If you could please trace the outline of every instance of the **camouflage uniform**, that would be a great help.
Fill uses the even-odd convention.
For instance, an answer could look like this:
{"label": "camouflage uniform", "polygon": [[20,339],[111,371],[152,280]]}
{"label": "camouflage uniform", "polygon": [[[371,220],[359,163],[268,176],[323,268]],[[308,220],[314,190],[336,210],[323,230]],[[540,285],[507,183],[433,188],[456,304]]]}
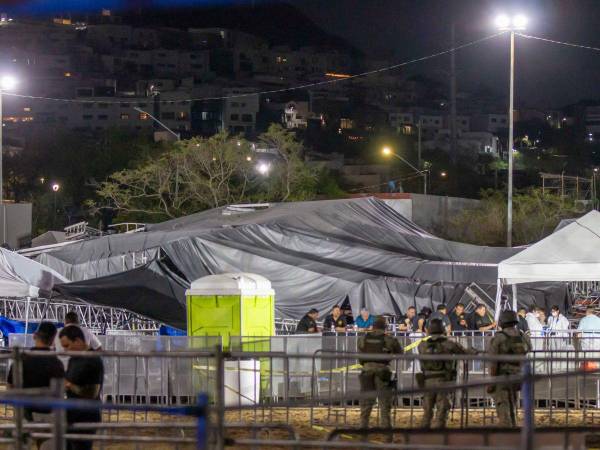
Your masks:
{"label": "camouflage uniform", "polygon": [[[445,428],[450,408],[450,391],[443,391],[441,392],[426,392],[423,396],[423,413],[422,428],[431,428],[433,418],[433,428]],[[456,380],[456,361],[446,360],[437,361],[429,360],[422,360],[421,365],[423,382],[421,387],[433,387]],[[450,340],[441,333],[439,334],[431,334],[427,340],[422,341],[418,347],[419,354],[430,355],[449,355],[473,353],[456,342]],[[434,420],[434,406],[436,411]]]}
{"label": "camouflage uniform", "polygon": [[[531,350],[531,342],[527,336],[514,326],[510,326],[495,334],[489,345],[488,354],[493,355],[524,355]],[[520,386],[512,384],[508,385],[497,384],[487,391],[491,392],[495,403],[498,418],[498,422],[501,427],[516,427],[517,392]],[[515,363],[500,362],[493,364],[490,373],[491,376],[513,375],[517,375],[521,373],[521,363]]]}
{"label": "camouflage uniform", "polygon": [[[392,374],[388,362],[381,360],[377,361],[361,360],[363,369],[359,377],[360,387],[361,392],[368,392],[377,391],[377,396],[379,404],[382,428],[391,428],[391,410],[393,398],[393,389],[391,385]],[[373,330],[358,340],[358,350],[363,353],[377,354],[378,353],[401,354],[403,351],[399,343],[394,337],[386,336],[384,331],[380,330]],[[361,399],[361,409],[360,420],[361,428],[368,428],[370,415],[375,402],[374,398]]]}

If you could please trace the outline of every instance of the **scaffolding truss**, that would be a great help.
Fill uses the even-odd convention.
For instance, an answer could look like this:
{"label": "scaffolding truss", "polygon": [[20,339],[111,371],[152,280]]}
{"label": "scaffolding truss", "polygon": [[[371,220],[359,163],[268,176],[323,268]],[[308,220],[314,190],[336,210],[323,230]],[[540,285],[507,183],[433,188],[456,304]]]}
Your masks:
{"label": "scaffolding truss", "polygon": [[12,299],[2,298],[0,302],[0,315],[8,319],[29,322],[38,322],[44,320],[55,322],[63,322],[66,312],[73,311],[77,313],[82,325],[99,334],[137,333],[144,334],[158,334],[161,323],[123,309],[66,301],[59,301],[47,299]]}

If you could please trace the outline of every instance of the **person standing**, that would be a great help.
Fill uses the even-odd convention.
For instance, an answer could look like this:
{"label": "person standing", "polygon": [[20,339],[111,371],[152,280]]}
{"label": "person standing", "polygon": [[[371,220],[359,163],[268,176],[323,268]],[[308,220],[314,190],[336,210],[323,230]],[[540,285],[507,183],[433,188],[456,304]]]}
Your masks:
{"label": "person standing", "polygon": [[519,322],[518,325],[519,330],[523,332],[524,333],[528,333],[529,329],[528,324],[526,318],[527,312],[526,308],[522,307],[521,306],[518,310],[517,314]]}
{"label": "person standing", "polygon": [[[50,387],[51,379],[56,378],[63,379],[65,375],[64,367],[60,360],[53,354],[43,355],[23,355],[22,368],[22,388],[46,388]],[[53,343],[57,332],[56,326],[49,322],[41,322],[33,335],[34,345],[31,350],[43,352],[50,352]],[[37,422],[47,422],[51,421],[51,409],[42,407],[29,407],[24,409],[24,416],[26,420]],[[7,384],[11,389],[15,384],[12,364],[7,375]]]}
{"label": "person standing", "polygon": [[527,322],[528,327],[531,339],[532,347],[533,351],[543,350],[543,325],[541,321],[542,309],[536,306],[530,307],[530,312],[527,313],[525,318]]}
{"label": "person standing", "polygon": [[418,330],[419,326],[418,321],[418,317],[416,311],[416,309],[413,305],[407,308],[405,317],[402,320],[398,325],[398,331],[409,332],[413,332]]}
{"label": "person standing", "polygon": [[359,318],[358,316],[355,323],[359,331],[367,331],[371,330],[375,321],[375,317],[369,313],[368,308],[361,308]]}
{"label": "person standing", "polygon": [[449,317],[451,324],[452,331],[457,331],[459,332],[468,330],[469,328],[465,313],[465,307],[463,303],[458,303],[452,312]]}
{"label": "person standing", "polygon": [[[99,400],[104,378],[104,368],[101,358],[97,356],[72,356],[69,360],[65,378],[66,395],[68,399]],[[58,335],[62,346],[66,351],[90,351],[91,349],[85,341],[85,336],[82,330],[77,326],[65,326]],[[69,425],[82,422],[87,423],[102,422],[101,411],[97,409],[68,409],[67,414],[67,421]],[[68,450],[92,450],[92,441],[68,441]],[[95,433],[91,431],[78,431],[78,433]]]}
{"label": "person standing", "polygon": [[584,317],[580,321],[577,329],[579,333],[578,334],[581,344],[581,351],[588,351],[592,350],[596,351],[600,350],[600,317],[596,316],[594,307],[588,306]]}
{"label": "person standing", "polygon": [[[450,340],[445,336],[446,328],[440,319],[431,319],[428,328],[428,339],[422,341],[417,348],[420,355],[451,355],[472,353],[459,344]],[[432,418],[434,428],[445,428],[450,408],[450,393],[446,391],[433,391],[423,393],[423,414],[422,427],[428,429],[432,427]],[[420,388],[434,388],[442,384],[455,381],[457,376],[456,361],[439,359],[441,360],[420,360],[422,373],[417,379]],[[435,409],[435,420],[434,417],[434,407]]]}
{"label": "person standing", "polygon": [[[525,356],[532,349],[530,339],[516,327],[519,321],[517,315],[514,311],[506,310],[500,314],[499,319],[501,330],[495,334],[490,342],[487,353],[491,355],[498,355]],[[487,392],[493,396],[500,427],[516,427],[517,392],[519,388],[518,384],[511,383],[507,384],[496,383],[487,387]],[[495,377],[516,375],[521,374],[522,362],[496,362],[491,364],[490,376]]]}
{"label": "person standing", "polygon": [[[391,428],[391,409],[394,392],[391,385],[392,375],[388,360],[370,360],[366,358],[360,360],[362,370],[359,379],[361,393],[371,393],[378,398],[381,421],[382,428]],[[358,341],[358,349],[360,353],[373,354],[402,354],[403,350],[398,341],[394,337],[385,335],[387,323],[382,317],[376,319],[373,325],[373,330],[368,332],[365,336],[361,336]],[[365,398],[360,400],[360,425],[363,429],[368,428],[370,416],[375,402],[375,398]]]}
{"label": "person standing", "polygon": [[331,314],[327,316],[324,322],[323,328],[323,332],[332,332],[345,333],[347,324],[345,316],[341,314],[341,309],[339,305],[335,305],[332,309]]}
{"label": "person standing", "polygon": [[496,327],[496,323],[488,312],[486,306],[480,303],[475,309],[475,313],[473,319],[473,325],[474,329],[478,331],[483,332],[489,331]]}
{"label": "person standing", "polygon": [[313,308],[304,316],[302,318],[298,323],[295,332],[297,334],[315,333],[318,332],[316,321],[318,318],[318,310]]}
{"label": "person standing", "polygon": [[569,320],[561,313],[559,308],[557,305],[553,305],[551,309],[551,315],[548,319],[548,329],[551,331],[560,331],[569,330],[570,326]]}
{"label": "person standing", "polygon": [[447,335],[451,332],[452,328],[450,319],[447,314],[447,308],[445,304],[439,304],[436,308],[435,312],[430,315],[429,321],[437,319],[442,321],[445,328]]}
{"label": "person standing", "polygon": [[[80,328],[84,334],[85,342],[91,350],[97,351],[102,350],[102,346],[100,341],[97,336],[93,333],[87,328],[82,326],[80,323],[77,313],[73,311],[65,313],[65,328],[69,326],[76,326]],[[59,352],[64,351],[60,340],[58,337],[63,329],[59,330],[57,338],[55,342],[55,349]]]}

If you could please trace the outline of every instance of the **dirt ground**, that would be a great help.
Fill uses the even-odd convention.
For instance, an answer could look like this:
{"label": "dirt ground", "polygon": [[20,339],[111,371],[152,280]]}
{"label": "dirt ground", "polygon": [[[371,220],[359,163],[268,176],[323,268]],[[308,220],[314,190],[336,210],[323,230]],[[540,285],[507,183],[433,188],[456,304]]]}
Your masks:
{"label": "dirt ground", "polygon": [[[359,408],[335,409],[324,408],[290,408],[258,409],[226,412],[226,424],[278,424],[289,423],[301,440],[325,440],[329,432],[336,428],[355,428],[359,421]],[[556,410],[551,413],[547,410],[537,411],[535,416],[536,426],[576,426],[598,424],[600,429],[600,412],[593,414],[588,411],[585,414],[576,410]],[[109,417],[105,415],[105,422],[131,423],[140,422],[167,424],[173,422],[191,422],[189,418],[151,414],[120,412],[118,416],[114,413]],[[95,443],[94,449],[119,450],[150,450],[179,449],[184,450],[196,448],[195,444],[149,443],[107,443]],[[187,437],[194,438],[195,429],[167,428],[149,428],[142,430],[123,429],[105,433],[126,436],[138,436],[149,437],[156,436]],[[232,429],[227,431],[226,437],[231,439],[248,438],[277,439],[290,439],[288,431],[267,426],[254,432],[248,429]],[[416,408],[412,411],[407,408],[394,410],[394,426],[398,428],[415,428],[419,426],[422,415],[420,408]],[[495,426],[495,413],[493,409],[469,410],[468,427]],[[448,425],[451,429],[461,427],[461,417],[460,410],[455,410],[451,416]],[[359,437],[347,434],[341,438],[350,441],[357,441]],[[371,420],[374,427],[377,422],[377,413],[375,409]],[[373,441],[382,441],[382,437],[374,436]],[[248,447],[228,446],[227,448],[250,448]],[[0,423],[11,423],[5,418]],[[0,449],[7,449],[12,447],[4,445]],[[314,422],[311,426],[311,413]],[[262,448],[278,448],[262,446]],[[463,422],[467,422],[464,415]]]}

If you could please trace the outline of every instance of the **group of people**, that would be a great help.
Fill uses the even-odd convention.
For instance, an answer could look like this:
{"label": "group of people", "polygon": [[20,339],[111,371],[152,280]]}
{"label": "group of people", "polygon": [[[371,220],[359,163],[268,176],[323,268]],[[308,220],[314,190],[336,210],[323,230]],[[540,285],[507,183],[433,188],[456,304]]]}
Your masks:
{"label": "group of people", "polygon": [[[97,356],[72,356],[65,359],[55,355],[25,354],[22,361],[20,381],[15,378],[14,364],[10,367],[7,378],[8,388],[50,388],[53,378],[64,381],[66,399],[99,400],[104,378],[104,368],[101,358]],[[101,350],[101,344],[96,336],[89,330],[81,326],[76,313],[70,312],[65,315],[65,327],[59,330],[52,322],[41,322],[33,335],[34,345],[30,350],[40,353],[53,351],[66,351],[83,352]],[[94,409],[67,409],[66,414],[67,424],[101,422],[101,411]],[[28,407],[23,410],[25,420],[33,422],[51,423],[52,419],[51,411],[46,407]],[[67,441],[67,449],[72,450],[92,450],[92,440]],[[55,448],[53,440],[48,440],[41,443],[40,449]],[[93,431],[78,431],[78,433],[93,433]]]}
{"label": "group of people", "polygon": [[[447,306],[443,304],[438,305],[435,311],[425,306],[417,314],[417,309],[413,306],[408,307],[405,314],[397,319],[395,326],[395,331],[406,332],[425,333],[427,322],[433,319],[438,319],[442,321],[447,332],[458,331],[486,331],[494,329],[497,325],[487,308],[484,304],[477,305],[472,314],[465,313],[465,304],[459,303],[449,312]],[[361,308],[360,313],[355,320],[350,309],[343,310],[339,305],[335,305],[325,318],[321,330],[318,325],[319,311],[313,308],[298,322],[295,334],[317,333],[321,332],[328,333],[332,332],[339,333],[344,333],[348,331],[368,331],[373,329],[376,318],[367,308]],[[525,320],[520,325],[523,331],[527,331]]]}
{"label": "group of people", "polygon": [[[418,354],[423,355],[436,355],[441,358],[430,358],[421,360],[421,371],[416,378],[420,388],[424,389],[422,427],[427,428],[434,427],[445,428],[450,410],[450,391],[440,389],[445,384],[455,382],[457,375],[457,367],[456,360],[451,359],[452,355],[478,353],[473,349],[469,349],[446,337],[450,326],[442,318],[433,316],[426,324],[427,336],[421,339],[418,345]],[[368,428],[370,415],[377,396],[379,402],[381,425],[385,428],[391,428],[391,409],[394,393],[391,370],[389,366],[390,360],[380,357],[367,356],[360,360],[362,370],[359,379],[361,391],[361,428]],[[519,386],[513,382],[502,383],[502,378],[517,375],[521,370],[521,362],[499,362],[492,364],[489,376],[498,377],[487,389],[495,401],[499,425],[505,427],[516,427],[516,396]],[[490,341],[486,353],[490,355],[524,355],[531,351],[531,343],[527,335],[519,329],[520,319],[514,311],[503,311],[499,318],[499,330]],[[387,354],[400,354],[404,351],[395,337],[386,334],[387,322],[381,317],[375,320],[372,330],[359,338],[358,345],[359,352],[372,355]],[[451,358],[443,360],[443,355]]]}

